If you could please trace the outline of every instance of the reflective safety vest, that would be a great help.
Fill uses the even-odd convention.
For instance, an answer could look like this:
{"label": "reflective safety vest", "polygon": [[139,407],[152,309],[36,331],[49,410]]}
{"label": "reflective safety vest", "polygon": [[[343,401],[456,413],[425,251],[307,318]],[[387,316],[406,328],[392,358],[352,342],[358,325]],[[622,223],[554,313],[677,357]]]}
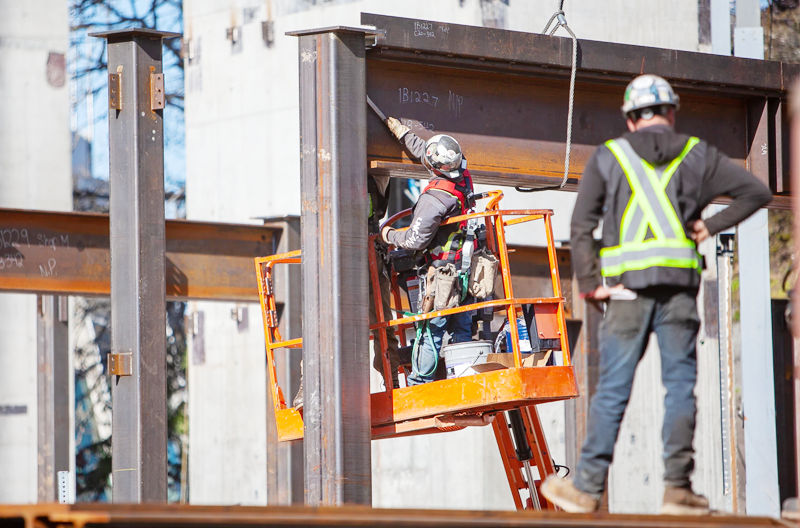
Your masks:
{"label": "reflective safety vest", "polygon": [[[621,220],[619,235],[619,245],[600,249],[601,274],[606,277],[620,276],[626,272],[658,267],[702,270],[701,259],[696,250],[696,244],[686,236],[681,219],[667,193],[667,185],[683,160],[700,141],[696,136],[688,140],[681,154],[666,165],[654,167],[637,154],[626,139],[609,140],[606,145],[616,158],[626,177],[632,193]],[[647,238],[649,232],[653,237]]]}

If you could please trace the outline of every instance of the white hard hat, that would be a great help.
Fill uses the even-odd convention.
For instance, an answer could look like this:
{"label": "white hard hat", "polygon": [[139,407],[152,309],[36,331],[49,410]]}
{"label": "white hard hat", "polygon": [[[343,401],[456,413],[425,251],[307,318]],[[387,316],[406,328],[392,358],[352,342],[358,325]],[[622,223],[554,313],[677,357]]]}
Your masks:
{"label": "white hard hat", "polygon": [[426,141],[425,153],[423,157],[423,164],[435,175],[442,176],[452,179],[456,179],[461,176],[459,170],[461,167],[463,157],[459,143],[452,137],[448,135],[437,135]]}
{"label": "white hard hat", "polygon": [[668,105],[675,107],[676,112],[680,106],[680,99],[674,92],[670,84],[664,78],[651,74],[647,74],[637,77],[629,83],[626,89],[622,109],[623,115],[627,117],[629,113],[638,110],[649,107]]}

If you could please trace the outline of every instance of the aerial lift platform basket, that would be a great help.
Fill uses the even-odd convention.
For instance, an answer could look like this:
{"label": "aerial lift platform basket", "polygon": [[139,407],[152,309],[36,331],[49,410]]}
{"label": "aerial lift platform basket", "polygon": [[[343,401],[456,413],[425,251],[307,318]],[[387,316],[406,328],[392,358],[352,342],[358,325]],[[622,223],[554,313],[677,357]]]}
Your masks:
{"label": "aerial lift platform basket", "polygon": [[[540,502],[531,470],[531,463],[537,467],[541,479],[555,472],[535,404],[578,397],[578,389],[571,363],[558,266],[552,231],[552,210],[499,210],[502,192],[492,191],[481,196],[491,198],[484,211],[451,218],[442,224],[452,224],[475,218],[484,220],[486,228],[486,245],[499,261],[499,275],[502,281],[502,298],[421,314],[408,314],[403,309],[396,274],[392,275],[392,294],[395,312],[407,314],[399,318],[387,320],[382,308],[376,253],[373,242],[369,244],[369,268],[378,323],[370,326],[371,330],[379,330],[379,343],[375,343],[375,351],[382,354],[384,379],[392,380],[385,328],[395,326],[401,346],[405,346],[405,330],[423,320],[468,311],[486,309],[505,313],[511,336],[518,336],[518,320],[525,305],[534,305],[537,337],[559,343],[560,347],[553,347],[554,366],[524,366],[519,340],[510,338],[514,367],[394,389],[388,383],[384,391],[371,394],[372,437],[376,439],[453,431],[472,426],[492,425],[517,509],[546,507],[554,510],[553,505]],[[261,307],[265,330],[267,361],[279,442],[303,438],[303,413],[289,406],[277,381],[273,351],[282,348],[302,348],[302,338],[284,339],[279,332],[272,273],[276,264],[300,264],[301,251],[293,252],[255,259]],[[545,231],[553,296],[545,298],[514,298],[504,227],[532,221],[541,221]],[[386,221],[388,226],[409,213],[407,209]]]}

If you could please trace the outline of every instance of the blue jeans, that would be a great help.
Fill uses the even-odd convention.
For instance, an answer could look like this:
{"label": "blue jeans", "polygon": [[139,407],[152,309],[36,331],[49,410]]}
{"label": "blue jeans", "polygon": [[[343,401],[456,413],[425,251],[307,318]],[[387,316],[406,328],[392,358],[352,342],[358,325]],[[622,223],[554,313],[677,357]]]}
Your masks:
{"label": "blue jeans", "polygon": [[[448,322],[452,319],[452,326],[451,343],[466,342],[472,340],[472,323],[471,312],[465,312],[449,316],[432,318],[428,321],[430,336],[427,329],[423,329],[416,357],[412,361],[412,372],[408,379],[408,385],[416,385],[430,382],[434,380],[443,338],[448,326]],[[469,304],[472,300],[466,299],[463,304]]]}
{"label": "blue jeans", "polygon": [[688,488],[694,465],[692,444],[695,426],[696,406],[694,394],[696,379],[696,340],[699,327],[695,291],[673,289],[641,290],[637,299],[632,301],[610,301],[599,331],[600,368],[598,386],[591,403],[586,437],[573,484],[580,490],[598,497],[604,492],[608,468],[613,458],[613,452],[621,421],[630,396],[635,370],[646,349],[651,331],[656,333],[661,356],[662,381],[667,390],[662,434],[664,450],[665,485]]}

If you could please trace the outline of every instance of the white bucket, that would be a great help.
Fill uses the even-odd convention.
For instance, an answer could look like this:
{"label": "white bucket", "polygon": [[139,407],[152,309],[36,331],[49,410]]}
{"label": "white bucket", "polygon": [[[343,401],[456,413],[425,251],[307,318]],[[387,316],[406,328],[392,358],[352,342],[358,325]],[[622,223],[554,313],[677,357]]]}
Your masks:
{"label": "white bucket", "polygon": [[465,376],[473,375],[478,373],[472,367],[476,365],[486,363],[488,356],[493,350],[493,343],[489,341],[470,341],[460,343],[448,344],[442,348],[441,356],[444,358],[446,369],[448,379]]}

